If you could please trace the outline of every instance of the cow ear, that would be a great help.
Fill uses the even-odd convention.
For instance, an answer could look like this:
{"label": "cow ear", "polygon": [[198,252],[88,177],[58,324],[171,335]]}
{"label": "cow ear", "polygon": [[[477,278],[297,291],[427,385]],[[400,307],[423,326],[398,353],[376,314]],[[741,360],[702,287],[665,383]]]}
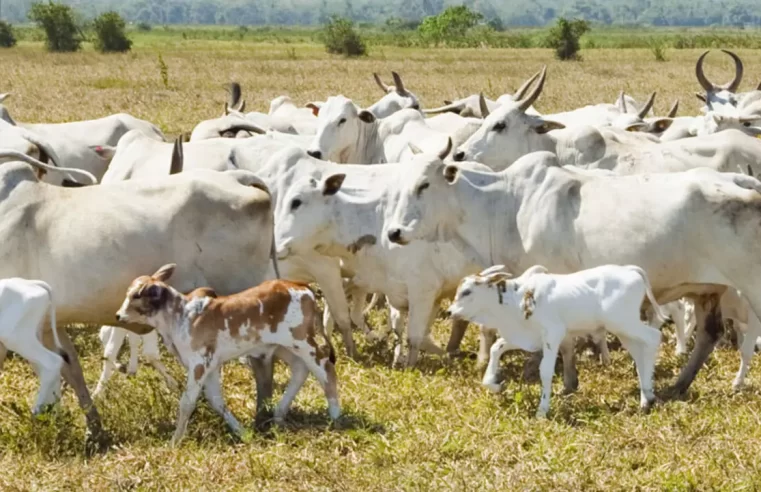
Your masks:
{"label": "cow ear", "polygon": [[532,126],[535,132],[539,134],[544,134],[548,132],[553,130],[564,129],[565,125],[561,123],[548,120],[538,119],[536,121],[532,122]]}
{"label": "cow ear", "polygon": [[459,172],[459,170],[456,166],[452,165],[448,165],[444,167],[443,174],[446,181],[451,184],[455,182]]}
{"label": "cow ear", "polygon": [[660,118],[653,123],[652,124],[653,132],[657,133],[661,133],[666,131],[673,124],[674,120],[671,118]]}
{"label": "cow ear", "polygon": [[497,272],[488,276],[488,280],[487,281],[488,285],[493,285],[501,283],[505,284],[504,283],[513,276],[507,272]]}
{"label": "cow ear", "polygon": [[315,116],[319,116],[320,106],[320,104],[312,102],[310,102],[305,105],[305,107],[311,109],[313,115]]}
{"label": "cow ear", "polygon": [[411,151],[414,155],[418,155],[423,153],[423,151],[416,145],[412,142],[408,142],[408,145]]}
{"label": "cow ear", "polygon": [[374,114],[366,110],[363,110],[359,112],[358,116],[360,120],[366,123],[370,123],[375,122],[376,118]]}
{"label": "cow ear", "polygon": [[116,151],[116,147],[104,145],[100,145],[96,146],[92,146],[90,147],[97,155],[103,159],[110,162],[115,155]]}
{"label": "cow ear", "polygon": [[170,278],[174,272],[176,268],[176,264],[172,263],[163,266],[152,275],[152,279],[164,282]]}
{"label": "cow ear", "polygon": [[345,174],[335,174],[326,178],[323,187],[323,196],[331,196],[336,194],[340,189],[346,176]]}
{"label": "cow ear", "polygon": [[695,93],[696,97],[701,101],[705,103],[707,102],[707,99],[705,95],[701,93]]}

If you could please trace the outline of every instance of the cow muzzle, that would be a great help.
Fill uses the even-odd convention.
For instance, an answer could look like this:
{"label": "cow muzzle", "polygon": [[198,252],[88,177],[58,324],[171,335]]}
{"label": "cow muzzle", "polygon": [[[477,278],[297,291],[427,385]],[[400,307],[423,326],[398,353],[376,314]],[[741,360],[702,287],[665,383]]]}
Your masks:
{"label": "cow muzzle", "polygon": [[120,323],[126,322],[128,321],[128,317],[124,314],[120,312],[117,312],[115,318],[116,316],[116,321]]}
{"label": "cow muzzle", "polygon": [[405,245],[408,241],[407,242],[403,236],[402,228],[393,228],[388,230],[387,235],[389,241],[395,244]]}
{"label": "cow muzzle", "polygon": [[319,150],[308,150],[307,153],[310,156],[317,159],[322,159],[322,152]]}

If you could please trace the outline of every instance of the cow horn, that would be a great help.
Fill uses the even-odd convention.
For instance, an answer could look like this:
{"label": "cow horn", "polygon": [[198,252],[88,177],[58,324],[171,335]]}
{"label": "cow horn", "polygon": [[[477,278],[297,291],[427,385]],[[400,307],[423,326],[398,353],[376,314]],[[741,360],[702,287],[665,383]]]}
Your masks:
{"label": "cow horn", "polygon": [[652,92],[649,97],[645,104],[640,111],[639,110],[638,116],[640,119],[644,119],[653,106],[655,97],[656,96],[656,92]]}
{"label": "cow horn", "polygon": [[520,100],[518,106],[521,112],[525,112],[528,108],[532,106],[541,93],[546,79],[546,70],[547,68],[546,65],[542,68],[537,84],[529,94],[526,98]]}
{"label": "cow horn", "polygon": [[677,114],[679,107],[679,99],[676,99],[672,105],[670,109],[667,114],[667,117],[671,118],[675,118]]}
{"label": "cow horn", "polygon": [[375,80],[377,85],[381,88],[384,93],[384,94],[389,92],[390,87],[382,82],[381,78],[380,77],[377,73],[373,73],[373,76]]}
{"label": "cow horn", "polygon": [[742,62],[738,55],[728,50],[721,50],[726,54],[730,56],[734,60],[735,66],[735,77],[730,83],[724,84],[721,88],[726,90],[730,92],[736,92],[739,87],[743,77],[744,71],[743,63]]}
{"label": "cow horn", "polygon": [[236,122],[224,128],[219,131],[220,135],[227,132],[232,132],[237,133],[241,131],[245,131],[260,134],[265,134],[268,132],[259,126],[249,122]]}
{"label": "cow horn", "polygon": [[761,91],[761,82],[759,82],[758,86],[756,88],[757,91]]}
{"label": "cow horn", "polygon": [[526,92],[537,78],[538,78],[541,72],[542,71],[538,71],[523,83],[516,91],[513,96],[513,100],[519,100],[524,97]]}
{"label": "cow horn", "polygon": [[0,153],[0,158],[8,158],[27,163],[38,169],[46,171],[53,171],[66,173],[72,176],[78,175],[83,177],[92,184],[97,184],[97,180],[94,175],[86,171],[78,169],[53,166],[44,163],[34,158],[20,152],[9,150],[2,150]]}
{"label": "cow horn", "polygon": [[452,149],[453,145],[452,138],[448,137],[447,145],[445,149],[438,154],[439,159],[443,161],[450,153]]}
{"label": "cow horn", "polygon": [[407,92],[401,77],[397,72],[393,71],[392,70],[392,75],[396,89],[397,92],[402,95],[405,95]]}
{"label": "cow horn", "polygon": [[422,148],[421,150],[418,146],[411,142],[408,142],[408,145],[410,149],[414,155],[418,155],[423,153]]}
{"label": "cow horn", "polygon": [[426,109],[422,110],[423,113],[428,115],[435,114],[439,114],[443,113],[450,112],[457,114],[461,113],[463,109],[463,104],[452,104],[451,102],[446,105],[436,108],[430,109]]}
{"label": "cow horn", "polygon": [[479,108],[481,113],[481,117],[485,119],[485,118],[489,116],[490,112],[484,96],[482,92],[480,93],[479,94]]}
{"label": "cow horn", "polygon": [[231,83],[228,89],[229,95],[229,99],[228,103],[229,107],[236,109],[241,102],[241,98],[242,92],[240,84],[236,82],[231,82]]}
{"label": "cow horn", "polygon": [[752,168],[751,167],[749,163],[747,166],[748,175],[752,177],[754,177]]}
{"label": "cow horn", "polygon": [[5,100],[11,96],[11,93],[3,93],[1,94],[0,95],[0,103],[1,103]]}
{"label": "cow horn", "polygon": [[707,92],[711,92],[715,90],[715,85],[708,80],[704,73],[703,64],[705,58],[710,51],[708,50],[701,54],[696,63],[696,77],[702,88]]}
{"label": "cow horn", "polygon": [[627,110],[625,96],[625,91],[621,90],[618,97],[617,102],[619,104],[620,108],[623,113],[627,113]]}
{"label": "cow horn", "polygon": [[184,163],[183,146],[182,144],[184,135],[180,134],[174,143],[169,174],[172,175],[181,173],[183,169]]}

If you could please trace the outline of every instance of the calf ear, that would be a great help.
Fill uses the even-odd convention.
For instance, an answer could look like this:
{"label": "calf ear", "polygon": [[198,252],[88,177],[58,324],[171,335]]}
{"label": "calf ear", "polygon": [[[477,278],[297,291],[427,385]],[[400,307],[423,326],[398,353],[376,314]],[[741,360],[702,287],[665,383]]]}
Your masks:
{"label": "calf ear", "polygon": [[360,120],[366,123],[370,123],[375,122],[376,118],[374,114],[366,110],[363,110],[359,112],[358,116]]}
{"label": "calf ear", "polygon": [[335,174],[325,179],[323,187],[323,196],[331,196],[336,194],[340,189],[346,176],[345,174]]}
{"label": "calf ear", "polygon": [[451,184],[455,182],[459,172],[459,170],[456,166],[452,165],[446,165],[443,171],[443,174],[446,181]]}
{"label": "calf ear", "polygon": [[152,275],[152,279],[159,281],[165,282],[167,280],[171,277],[175,270],[177,265],[173,263],[171,263],[163,266]]}

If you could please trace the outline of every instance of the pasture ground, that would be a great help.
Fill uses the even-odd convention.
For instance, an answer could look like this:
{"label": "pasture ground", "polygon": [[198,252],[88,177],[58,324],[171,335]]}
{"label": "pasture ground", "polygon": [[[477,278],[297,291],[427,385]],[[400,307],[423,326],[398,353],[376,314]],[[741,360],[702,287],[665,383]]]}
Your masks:
{"label": "pasture ground", "polygon": [[[649,416],[641,414],[633,363],[625,352],[614,351],[612,366],[601,369],[590,356],[579,358],[580,388],[575,395],[561,396],[562,382],[557,377],[549,421],[538,421],[533,418],[540,387],[520,382],[523,354],[508,355],[503,362],[508,381],[502,394],[493,396],[479,385],[481,374],[472,359],[449,361],[425,356],[415,371],[392,370],[390,344],[367,344],[356,334],[362,356],[357,363],[340,357],[338,367],[341,401],[345,415],[338,425],[328,423],[323,395],[312,378],[297,399],[286,427],[253,434],[250,442],[237,443],[206,403],[200,403],[181,448],[169,448],[178,400],[152,370],[142,366],[136,377],[115,376],[98,407],[115,444],[106,454],[86,459],[82,452],[85,421],[69,389],[60,407],[44,419],[32,420],[29,409],[38,383],[29,365],[20,359],[9,360],[0,380],[0,490],[143,489],[249,490],[270,487],[281,490],[543,489],[758,489],[761,485],[761,390],[756,366],[750,373],[748,390],[733,393],[731,382],[740,360],[736,350],[722,349],[714,354],[684,400],[660,403]],[[398,71],[427,108],[451,98],[481,91],[494,97],[517,86],[546,62],[549,66],[548,82],[537,108],[549,112],[613,99],[622,88],[641,101],[651,90],[659,90],[655,109],[662,115],[676,96],[682,99],[680,114],[696,114],[694,63],[699,51],[668,51],[668,62],[657,64],[649,50],[586,50],[583,63],[556,63],[548,50],[422,50],[377,47],[366,59],[348,60],[326,56],[319,46],[166,39],[159,45],[137,45],[132,54],[103,56],[90,51],[67,55],[44,53],[39,43],[23,43],[15,49],[0,51],[3,80],[0,91],[14,93],[6,104],[19,121],[63,121],[97,117],[122,110],[152,121],[170,135],[190,131],[199,120],[220,115],[226,82],[240,81],[250,109],[266,110],[272,97],[287,93],[300,104],[342,92],[364,106],[381,95],[370,74],[375,70],[388,80],[390,70]],[[252,378],[237,362],[224,368],[227,401],[240,420],[250,424],[253,407]],[[102,349],[94,329],[72,329],[91,389],[98,379]],[[660,393],[674,381],[683,361],[673,355],[673,337],[668,329],[657,366],[656,387]],[[738,50],[746,64],[746,88],[761,81],[761,58],[757,52]],[[719,83],[731,78],[730,63],[716,55],[709,58],[707,73]],[[437,322],[434,337],[443,345],[448,337],[447,325]],[[168,86],[163,85],[157,60],[159,51],[168,69]],[[477,348],[475,329],[467,335],[463,348],[474,353]],[[277,377],[281,390],[287,376],[282,367]],[[183,380],[179,366],[170,362],[176,379]],[[375,327],[385,322],[385,315],[374,313]]]}

